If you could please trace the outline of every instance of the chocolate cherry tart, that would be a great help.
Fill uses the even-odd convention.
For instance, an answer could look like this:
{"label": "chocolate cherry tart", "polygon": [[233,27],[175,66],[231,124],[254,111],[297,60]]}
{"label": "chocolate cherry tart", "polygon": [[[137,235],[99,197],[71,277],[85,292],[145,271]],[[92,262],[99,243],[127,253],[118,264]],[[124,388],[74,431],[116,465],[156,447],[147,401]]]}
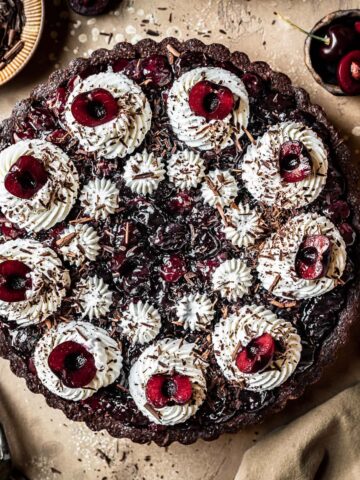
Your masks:
{"label": "chocolate cherry tart", "polygon": [[88,60],[77,59],[66,69],[56,72],[15,108],[11,117],[0,124],[0,354],[10,360],[14,373],[25,378],[31,391],[43,394],[51,406],[62,409],[70,419],[85,421],[92,430],[107,429],[111,435],[144,443],[152,440],[163,446],[177,440],[187,445],[201,438],[209,440],[257,422],[284,407],[288,399],[301,396],[306,386],[316,381],[347,338],[349,327],[359,310],[358,245],[354,226],[359,220],[359,167],[351,162],[346,147],[320,107],[312,105],[305,91],[293,86],[286,75],[274,72],[265,62],[251,62],[245,54],[192,40],[182,43],[170,38],[158,43],[146,39],[133,46],[123,43],[110,50],[98,50]]}

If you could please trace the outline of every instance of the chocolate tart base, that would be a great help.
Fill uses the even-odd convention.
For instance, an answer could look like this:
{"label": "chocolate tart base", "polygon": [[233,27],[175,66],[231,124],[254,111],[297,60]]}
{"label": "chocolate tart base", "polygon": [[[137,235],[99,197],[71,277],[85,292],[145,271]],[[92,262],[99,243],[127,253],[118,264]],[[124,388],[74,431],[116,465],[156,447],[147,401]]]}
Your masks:
{"label": "chocolate tart base", "polygon": [[[173,427],[161,427],[150,424],[143,426],[127,425],[121,420],[112,416],[110,412],[89,408],[80,403],[66,401],[50,393],[30,370],[27,361],[12,347],[10,334],[5,324],[0,324],[0,355],[9,360],[12,371],[18,376],[25,378],[28,388],[35,393],[41,393],[51,407],[61,409],[70,420],[83,421],[94,431],[105,429],[114,437],[125,437],[140,443],[153,441],[162,446],[178,441],[184,444],[190,444],[201,438],[205,440],[213,440],[223,433],[235,432],[243,427],[260,422],[267,416],[283,409],[288,400],[301,397],[307,385],[314,383],[319,379],[325,366],[334,361],[338,349],[347,342],[351,325],[358,317],[360,309],[360,251],[358,243],[352,248],[352,261],[356,264],[354,269],[356,277],[341,291],[346,298],[345,307],[338,316],[337,324],[319,348],[316,360],[303,372],[293,376],[278,389],[276,400],[263,404],[259,410],[239,412],[227,419],[205,425],[196,423],[180,425]],[[76,59],[65,69],[57,71],[52,75],[47,83],[39,85],[31,94],[29,99],[23,100],[16,105],[10,118],[0,123],[0,149],[11,143],[12,134],[18,124],[27,116],[32,102],[40,101],[47,97],[72,76],[89,69],[103,65],[110,64],[121,58],[145,57],[159,52],[173,59],[170,46],[178,52],[203,52],[211,59],[217,62],[228,62],[242,72],[253,72],[270,84],[271,91],[290,98],[296,110],[312,119],[327,132],[333,158],[347,183],[347,200],[352,209],[352,224],[359,232],[360,216],[360,166],[351,161],[350,154],[336,130],[329,122],[323,110],[317,105],[311,104],[308,93],[304,89],[293,86],[289,78],[282,73],[274,72],[266,63],[258,61],[251,63],[247,55],[241,52],[230,52],[227,48],[219,44],[206,45],[194,39],[182,43],[173,38],[167,38],[159,43],[149,39],[141,41],[135,46],[125,43],[117,44],[112,51],[103,49],[95,51],[89,59]]]}

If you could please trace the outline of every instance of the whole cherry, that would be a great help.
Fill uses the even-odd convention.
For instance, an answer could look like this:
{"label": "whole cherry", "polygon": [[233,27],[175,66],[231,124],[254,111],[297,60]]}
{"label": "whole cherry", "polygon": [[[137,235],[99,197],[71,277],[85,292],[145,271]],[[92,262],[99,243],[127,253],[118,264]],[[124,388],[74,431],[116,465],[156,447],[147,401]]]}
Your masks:
{"label": "whole cherry", "polygon": [[327,30],[325,37],[326,41],[320,46],[318,50],[320,58],[327,62],[337,62],[341,57],[354,48],[356,41],[356,33],[355,29],[345,25],[341,24],[335,24],[330,26]]}

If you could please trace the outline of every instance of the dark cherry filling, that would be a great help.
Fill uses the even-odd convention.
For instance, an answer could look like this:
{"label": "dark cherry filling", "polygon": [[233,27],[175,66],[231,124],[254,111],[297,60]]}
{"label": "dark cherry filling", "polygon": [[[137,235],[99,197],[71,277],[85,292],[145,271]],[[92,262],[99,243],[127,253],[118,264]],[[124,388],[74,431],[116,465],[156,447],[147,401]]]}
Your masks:
{"label": "dark cherry filling", "polygon": [[247,73],[241,76],[241,78],[244,83],[246,88],[248,92],[251,96],[255,97],[259,95],[263,92],[264,88],[264,85],[262,79],[257,75],[253,73]]}
{"label": "dark cherry filling", "polygon": [[170,404],[183,405],[190,401],[192,394],[192,385],[190,380],[187,376],[178,374],[170,375],[164,375],[158,374],[151,377],[147,383],[146,388],[146,397],[151,406],[158,408],[162,408]]}
{"label": "dark cherry filling", "polygon": [[201,81],[194,85],[189,92],[189,104],[192,111],[197,115],[204,117],[208,120],[222,120],[234,109],[234,96],[229,88],[207,81]]}
{"label": "dark cherry filling", "polygon": [[337,76],[338,82],[341,88],[346,94],[351,95],[356,95],[360,94],[360,50],[353,50],[344,56],[340,61],[338,65],[337,72]]}
{"label": "dark cherry filling", "polygon": [[26,291],[32,288],[32,282],[29,276],[31,270],[27,265],[20,261],[16,260],[6,260],[0,264],[0,300],[7,302],[15,302],[24,301],[26,298]]}
{"label": "dark cherry filling", "polygon": [[327,236],[321,235],[311,235],[306,237],[300,246],[297,255],[296,254],[295,266],[297,274],[300,278],[307,279],[317,279],[322,277],[326,274],[329,264],[331,256],[331,241]]}
{"label": "dark cherry filling", "polygon": [[279,155],[280,174],[283,180],[287,183],[295,183],[303,180],[311,175],[312,171],[312,159],[304,144],[298,141],[287,141],[281,145]]}
{"label": "dark cherry filling", "polygon": [[160,269],[160,273],[162,277],[166,282],[171,283],[177,282],[181,278],[184,276],[187,271],[185,261],[183,257],[179,255],[173,255],[169,256],[165,256],[164,259],[163,264]]}
{"label": "dark cherry filling", "polygon": [[5,177],[4,185],[7,191],[18,198],[25,199],[30,199],[44,186],[48,178],[47,172],[42,162],[38,160],[34,157],[29,155],[22,156],[14,163]]}
{"label": "dark cherry filling", "polygon": [[153,83],[160,87],[167,86],[172,80],[172,72],[169,64],[165,56],[159,55],[153,55],[146,58],[142,61],[142,69],[144,77],[149,80]]}
{"label": "dark cherry filling", "polygon": [[73,341],[66,341],[55,347],[49,355],[48,362],[50,369],[58,376],[65,386],[72,388],[78,388],[86,386],[92,381],[96,374],[97,369],[96,369],[94,357],[83,345]]}
{"label": "dark cherry filling", "polygon": [[258,372],[265,369],[269,365],[273,358],[276,348],[275,341],[271,335],[265,332],[264,334],[251,340],[246,347],[240,350],[236,358],[236,365],[241,372],[249,374]]}
{"label": "dark cherry filling", "polygon": [[89,127],[95,127],[109,122],[117,117],[119,109],[118,102],[109,91],[99,88],[88,92],[77,95],[72,103],[71,110],[76,121],[82,125]]}

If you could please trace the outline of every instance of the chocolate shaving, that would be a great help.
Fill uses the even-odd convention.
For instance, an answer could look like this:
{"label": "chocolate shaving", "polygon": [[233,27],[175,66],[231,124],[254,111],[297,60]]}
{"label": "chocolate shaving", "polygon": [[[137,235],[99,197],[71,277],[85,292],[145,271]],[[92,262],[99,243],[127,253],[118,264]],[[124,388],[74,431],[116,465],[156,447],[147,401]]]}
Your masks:
{"label": "chocolate shaving", "polygon": [[67,246],[71,243],[71,241],[77,236],[77,232],[73,232],[61,238],[56,241],[56,245],[60,247]]}

